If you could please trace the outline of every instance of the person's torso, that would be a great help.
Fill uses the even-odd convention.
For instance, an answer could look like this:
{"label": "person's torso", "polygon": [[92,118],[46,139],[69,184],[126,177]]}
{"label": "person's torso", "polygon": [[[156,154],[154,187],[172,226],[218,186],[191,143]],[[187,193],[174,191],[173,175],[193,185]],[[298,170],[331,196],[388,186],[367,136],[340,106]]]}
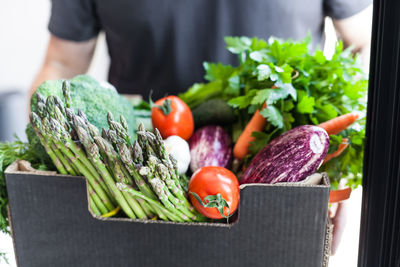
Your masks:
{"label": "person's torso", "polygon": [[224,36],[241,36],[258,37],[266,39],[272,35],[281,38],[302,39],[310,32],[315,43],[321,43],[324,18],[322,0],[217,0],[137,0],[133,1],[119,0],[95,0],[96,9],[99,21],[106,35],[111,61],[109,80],[122,93],[141,94],[147,96],[151,89],[155,99],[167,94],[175,94],[186,89],[195,82],[202,82],[204,74],[202,61],[220,62],[226,64],[237,64],[236,56],[229,53],[225,48]]}

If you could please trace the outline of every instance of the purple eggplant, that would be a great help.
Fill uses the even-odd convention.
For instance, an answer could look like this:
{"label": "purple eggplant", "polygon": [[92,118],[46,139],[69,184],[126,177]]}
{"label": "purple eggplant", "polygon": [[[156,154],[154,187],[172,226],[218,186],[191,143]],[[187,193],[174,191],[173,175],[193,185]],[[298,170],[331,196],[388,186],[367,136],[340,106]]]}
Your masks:
{"label": "purple eggplant", "polygon": [[325,130],[319,127],[310,125],[303,125],[290,130],[273,140],[256,155],[244,173],[241,179],[241,183],[270,183],[272,184],[282,182],[297,182],[316,172],[322,163],[328,151],[329,145],[329,137]]}
{"label": "purple eggplant", "polygon": [[232,157],[232,144],[230,136],[226,132],[222,127],[213,125],[209,125],[196,130],[192,136],[189,141],[191,160],[190,167],[193,173],[198,169],[205,166],[219,166],[229,168],[231,163]]}

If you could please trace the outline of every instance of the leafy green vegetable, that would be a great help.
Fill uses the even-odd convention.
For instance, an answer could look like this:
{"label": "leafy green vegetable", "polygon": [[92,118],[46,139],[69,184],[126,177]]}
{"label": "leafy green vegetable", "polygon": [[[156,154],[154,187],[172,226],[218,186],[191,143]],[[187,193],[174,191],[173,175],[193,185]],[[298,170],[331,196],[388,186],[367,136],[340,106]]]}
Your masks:
{"label": "leafy green vegetable", "polygon": [[283,118],[279,110],[275,107],[271,105],[267,105],[267,107],[263,109],[260,113],[263,117],[267,118],[267,119],[270,123],[276,127],[281,128],[283,128]]}
{"label": "leafy green vegetable", "polygon": [[[256,139],[250,148],[252,156],[260,150],[271,139],[294,127],[305,124],[317,124],[353,111],[365,112],[366,102],[367,80],[357,57],[353,56],[350,49],[343,50],[343,44],[339,42],[331,59],[326,58],[320,49],[314,52],[310,51],[311,37],[298,42],[291,40],[284,41],[272,37],[267,41],[258,38],[238,37],[226,37],[225,42],[229,51],[238,55],[240,64],[235,66],[211,63],[203,63],[206,71],[205,79],[210,82],[195,84],[184,93],[179,96],[192,108],[209,99],[222,99],[235,109],[235,114],[238,119],[232,128],[232,136],[235,141],[250,119],[253,113],[265,103],[267,107],[261,111],[261,115],[267,119],[267,123],[263,133],[255,133]],[[365,120],[361,120],[350,129],[341,133],[337,137],[331,136],[332,148],[337,147],[343,136],[349,138],[350,145],[340,157],[334,158],[320,169],[329,172],[333,185],[341,178],[349,178],[349,184],[354,187],[360,184],[362,171],[362,160]]]}
{"label": "leafy green vegetable", "polygon": [[297,104],[297,110],[299,113],[306,114],[311,114],[314,110],[315,102],[315,98],[311,96],[308,96],[306,92],[298,90],[300,91],[298,92],[304,92],[304,96],[303,94],[300,98],[299,96],[299,100]]}

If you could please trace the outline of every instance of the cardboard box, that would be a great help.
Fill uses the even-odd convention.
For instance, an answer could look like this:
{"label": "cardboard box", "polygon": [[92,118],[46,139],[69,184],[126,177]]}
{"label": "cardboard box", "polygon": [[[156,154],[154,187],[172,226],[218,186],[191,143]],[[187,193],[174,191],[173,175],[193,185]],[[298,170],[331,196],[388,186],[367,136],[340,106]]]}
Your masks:
{"label": "cardboard box", "polygon": [[320,267],[327,263],[329,248],[327,216],[329,193],[329,182],[325,174],[322,185],[274,185],[262,184],[241,186],[239,212],[237,217],[231,224],[209,223],[177,223],[157,221],[144,221],[121,218],[95,218],[88,210],[86,179],[79,177],[23,172],[18,170],[16,162],[6,170],[6,180],[9,197],[11,223],[17,262],[20,267],[67,266],[227,266]]}

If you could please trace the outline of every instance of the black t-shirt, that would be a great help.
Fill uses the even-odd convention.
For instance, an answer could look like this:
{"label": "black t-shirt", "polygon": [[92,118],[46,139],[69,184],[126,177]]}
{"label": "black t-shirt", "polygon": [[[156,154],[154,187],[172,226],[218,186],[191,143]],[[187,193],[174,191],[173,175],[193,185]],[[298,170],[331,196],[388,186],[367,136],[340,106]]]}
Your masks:
{"label": "black t-shirt", "polygon": [[225,64],[236,64],[237,58],[225,49],[223,36],[255,36],[267,39],[271,35],[282,38],[300,39],[311,33],[315,45],[322,43],[324,20],[325,15],[339,20],[357,13],[368,6],[372,0],[173,0],[53,0],[49,29],[52,34],[60,38],[75,41],[85,41],[97,35],[101,29],[105,32],[111,62],[109,72],[109,80],[120,93],[141,94],[146,96],[153,89],[155,99],[167,93],[174,94],[185,90],[192,84],[203,80],[204,72],[202,66],[203,61],[221,62]]}

